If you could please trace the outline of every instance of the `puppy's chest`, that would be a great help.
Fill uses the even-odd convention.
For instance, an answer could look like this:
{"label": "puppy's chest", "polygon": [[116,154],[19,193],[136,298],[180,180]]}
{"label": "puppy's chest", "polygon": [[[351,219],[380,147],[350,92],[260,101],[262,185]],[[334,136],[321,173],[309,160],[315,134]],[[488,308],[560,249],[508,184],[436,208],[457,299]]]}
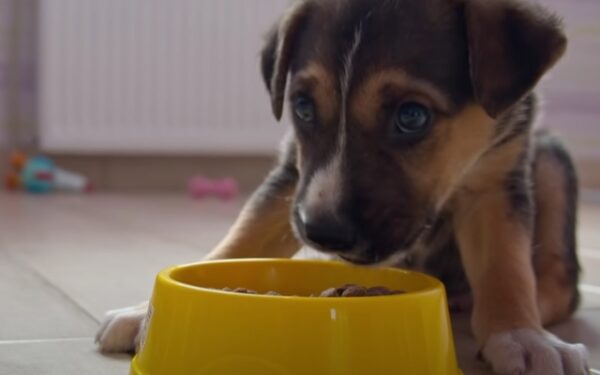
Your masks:
{"label": "puppy's chest", "polygon": [[451,214],[446,213],[441,216],[433,227],[426,233],[422,237],[413,248],[406,253],[394,266],[411,269],[423,272],[439,278],[445,285],[449,295],[459,295],[469,291],[469,286],[465,275],[460,256],[458,245],[455,239],[453,230]]}
{"label": "puppy's chest", "polygon": [[393,260],[391,265],[421,271],[426,271],[428,261],[431,257],[440,252],[444,248],[448,247],[450,243],[454,242],[454,236],[452,232],[451,217],[449,214],[443,214],[430,229],[423,233],[410,249],[399,255]]}

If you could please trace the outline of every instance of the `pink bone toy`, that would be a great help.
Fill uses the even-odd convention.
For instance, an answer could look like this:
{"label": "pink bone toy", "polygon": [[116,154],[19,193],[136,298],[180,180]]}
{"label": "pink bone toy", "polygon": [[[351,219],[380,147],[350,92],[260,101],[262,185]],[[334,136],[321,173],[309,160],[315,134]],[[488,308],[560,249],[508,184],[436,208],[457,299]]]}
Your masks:
{"label": "pink bone toy", "polygon": [[198,176],[190,179],[188,186],[188,191],[192,197],[200,199],[206,198],[208,196],[215,196],[224,200],[229,200],[237,196],[239,192],[239,188],[235,179],[229,177],[218,180],[214,180],[204,177]]}

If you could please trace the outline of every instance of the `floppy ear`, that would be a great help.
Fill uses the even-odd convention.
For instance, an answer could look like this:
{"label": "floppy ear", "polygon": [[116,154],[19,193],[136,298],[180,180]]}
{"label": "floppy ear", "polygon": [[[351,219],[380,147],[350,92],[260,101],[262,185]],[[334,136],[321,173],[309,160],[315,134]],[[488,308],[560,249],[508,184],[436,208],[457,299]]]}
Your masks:
{"label": "floppy ear", "polygon": [[500,0],[465,0],[464,4],[468,44],[469,44],[471,77],[476,98],[490,116],[495,117],[514,104],[532,89],[547,70],[551,68],[565,52],[567,42],[559,19],[541,7],[524,1]]}
{"label": "floppy ear", "polygon": [[306,18],[310,10],[310,2],[301,0],[295,2],[282,18],[276,26],[267,36],[267,42],[261,54],[261,68],[264,81],[271,96],[272,111],[277,120],[281,118],[283,110],[283,105],[287,80],[293,49],[299,33]]}

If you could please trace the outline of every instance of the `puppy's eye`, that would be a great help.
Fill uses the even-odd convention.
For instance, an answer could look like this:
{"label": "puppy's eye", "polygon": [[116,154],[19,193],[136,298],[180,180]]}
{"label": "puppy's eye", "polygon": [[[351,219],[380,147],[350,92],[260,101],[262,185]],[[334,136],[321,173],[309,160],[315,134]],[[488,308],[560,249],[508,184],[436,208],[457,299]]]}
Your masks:
{"label": "puppy's eye", "polygon": [[312,123],[315,119],[316,115],[315,112],[315,108],[312,100],[305,96],[297,96],[293,101],[293,107],[295,116],[300,120],[306,123]]}
{"label": "puppy's eye", "polygon": [[404,136],[410,137],[410,138],[422,136],[428,131],[432,123],[432,113],[428,108],[418,103],[410,102],[400,105],[396,110],[394,120],[395,129]]}

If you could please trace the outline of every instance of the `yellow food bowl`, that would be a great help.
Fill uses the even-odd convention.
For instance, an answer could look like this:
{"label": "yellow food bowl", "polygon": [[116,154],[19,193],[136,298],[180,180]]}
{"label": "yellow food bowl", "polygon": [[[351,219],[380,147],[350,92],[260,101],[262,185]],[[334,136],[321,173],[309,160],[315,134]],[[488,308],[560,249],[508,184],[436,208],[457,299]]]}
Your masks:
{"label": "yellow food bowl", "polygon": [[[336,262],[317,261],[252,259],[248,260],[214,261],[164,269],[157,277],[150,310],[146,334],[138,354],[132,361],[131,374],[138,375],[372,375],[400,374],[413,375],[459,375],[444,286],[435,279],[423,274],[390,268],[359,267]],[[337,287],[349,283],[365,286],[384,286],[393,290],[405,290],[406,294],[388,296],[337,298],[307,297],[331,287]],[[237,294],[216,289],[243,287],[261,292],[276,291],[287,296]]]}

